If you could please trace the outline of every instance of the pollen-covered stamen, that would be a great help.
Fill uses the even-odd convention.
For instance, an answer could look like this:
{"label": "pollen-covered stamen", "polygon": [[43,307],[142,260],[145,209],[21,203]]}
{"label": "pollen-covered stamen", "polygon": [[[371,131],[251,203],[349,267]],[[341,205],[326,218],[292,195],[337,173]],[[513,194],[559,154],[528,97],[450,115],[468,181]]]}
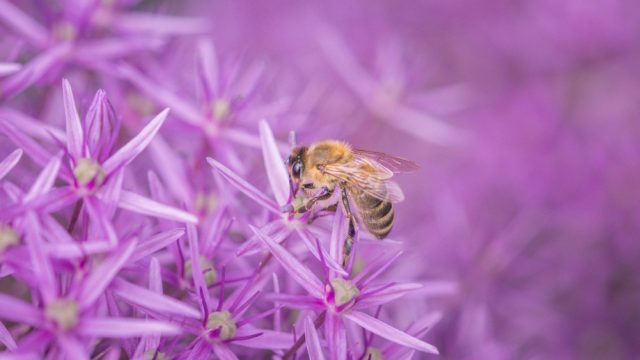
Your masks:
{"label": "pollen-covered stamen", "polygon": [[73,171],[74,176],[78,184],[79,185],[84,187],[89,185],[93,187],[97,187],[101,185],[104,181],[106,174],[103,168],[94,160],[87,158],[82,158],[78,160],[78,161]]}
{"label": "pollen-covered stamen", "polygon": [[[213,284],[217,281],[217,273],[214,266],[213,262],[203,256],[199,256],[199,264],[203,274],[206,285],[209,286]],[[191,259],[188,259],[185,263],[185,275],[186,279],[191,279],[193,275],[193,267]]]}
{"label": "pollen-covered stamen", "polygon": [[360,292],[358,288],[354,284],[349,281],[345,279],[340,278],[336,278],[331,280],[331,286],[333,290],[334,301],[335,305],[339,307],[348,303],[358,296]]}
{"label": "pollen-covered stamen", "polygon": [[194,206],[196,211],[201,214],[208,214],[212,213],[215,209],[217,205],[218,201],[216,195],[212,192],[207,193],[200,193],[196,194],[195,198],[195,202]]}
{"label": "pollen-covered stamen", "polygon": [[56,324],[59,329],[66,330],[74,327],[78,322],[79,314],[77,301],[66,299],[57,299],[46,306],[45,312],[46,318]]}
{"label": "pollen-covered stamen", "polygon": [[144,359],[153,360],[170,360],[170,357],[163,352],[159,351],[156,349],[150,349],[145,352],[143,357]]}
{"label": "pollen-covered stamen", "polygon": [[225,99],[215,99],[211,105],[211,109],[214,120],[223,120],[229,116],[231,112],[231,105],[229,101]]}
{"label": "pollen-covered stamen", "polygon": [[233,321],[231,313],[228,311],[216,311],[209,314],[206,325],[207,329],[213,331],[209,334],[217,333],[217,337],[223,340],[231,339],[231,338],[235,337],[237,330],[237,324]]}
{"label": "pollen-covered stamen", "polygon": [[381,351],[378,349],[374,347],[368,346],[370,347],[367,347],[366,351],[363,357],[361,358],[364,360],[383,360],[384,358]]}
{"label": "pollen-covered stamen", "polygon": [[12,246],[18,245],[20,241],[18,233],[11,227],[7,225],[0,224],[0,253],[5,251],[8,248]]}

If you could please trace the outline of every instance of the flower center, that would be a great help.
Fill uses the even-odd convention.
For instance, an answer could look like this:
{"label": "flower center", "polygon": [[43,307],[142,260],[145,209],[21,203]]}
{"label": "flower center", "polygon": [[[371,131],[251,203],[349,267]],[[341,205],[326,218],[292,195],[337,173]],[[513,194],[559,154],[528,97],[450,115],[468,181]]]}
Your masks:
{"label": "flower center", "polygon": [[72,328],[77,324],[79,315],[78,312],[78,305],[74,300],[62,299],[58,299],[48,304],[45,310],[46,318],[55,323],[60,329],[65,330]]}
{"label": "flower center", "polygon": [[212,104],[212,113],[215,120],[222,120],[229,116],[231,112],[231,105],[229,101],[225,99],[215,99]]}
{"label": "flower center", "polygon": [[334,296],[334,301],[336,306],[341,306],[350,302],[354,298],[359,295],[359,289],[353,284],[349,281],[341,278],[336,278],[331,280],[331,287],[333,288]]}
{"label": "flower center", "polygon": [[211,193],[198,193],[195,198],[195,207],[196,211],[202,214],[210,214],[215,208],[217,204],[217,198],[214,193],[210,192]]}
{"label": "flower center", "polygon": [[212,330],[219,330],[218,335],[219,339],[226,340],[232,338],[236,335],[237,329],[237,325],[232,319],[230,312],[226,311],[217,311],[209,314],[207,321],[207,329]]}
{"label": "flower center", "polygon": [[379,349],[369,346],[371,347],[367,347],[366,351],[362,359],[367,360],[383,360],[384,358],[381,351]]}
{"label": "flower center", "polygon": [[[199,264],[203,274],[206,285],[209,286],[215,283],[217,279],[217,273],[214,266],[213,262],[201,255],[199,258]],[[191,259],[188,259],[185,263],[185,275],[186,279],[191,279],[193,275],[193,267]]]}
{"label": "flower center", "polygon": [[19,244],[20,241],[19,236],[15,230],[11,227],[7,225],[0,224],[0,253],[4,252],[8,248],[15,245]]}
{"label": "flower center", "polygon": [[106,176],[105,172],[101,166],[95,160],[87,158],[82,158],[78,160],[78,161],[74,169],[73,168],[73,173],[79,185],[82,186],[93,185],[93,187],[98,187],[103,183]]}

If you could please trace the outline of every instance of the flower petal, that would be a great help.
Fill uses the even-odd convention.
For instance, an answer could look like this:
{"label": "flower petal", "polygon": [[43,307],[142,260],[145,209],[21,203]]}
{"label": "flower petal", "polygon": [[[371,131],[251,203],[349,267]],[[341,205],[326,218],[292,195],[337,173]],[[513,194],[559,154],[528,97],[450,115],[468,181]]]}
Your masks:
{"label": "flower petal", "polygon": [[214,345],[213,349],[216,356],[221,360],[238,360],[238,358],[226,345],[222,344],[219,345],[215,346]]}
{"label": "flower petal", "polygon": [[436,347],[412,336],[387,324],[376,318],[361,312],[355,311],[349,311],[343,314],[343,316],[357,324],[363,328],[388,340],[423,352],[434,354],[439,354],[439,353]]}
{"label": "flower petal", "polygon": [[48,32],[43,26],[27,14],[7,0],[0,0],[0,19],[9,27],[30,41],[34,45],[41,47],[45,46],[48,41]]}
{"label": "flower petal", "polygon": [[155,117],[142,129],[138,135],[131,140],[108,159],[104,162],[103,167],[106,173],[109,174],[127,165],[147,147],[164,122],[169,112],[169,109],[165,109]]}
{"label": "flower petal", "polygon": [[210,102],[214,97],[217,90],[216,87],[218,83],[218,63],[214,45],[210,40],[200,39],[197,44],[198,58],[197,66],[198,74],[204,95],[207,102]]}
{"label": "flower petal", "polygon": [[52,158],[49,162],[41,172],[27,194],[25,196],[24,201],[27,202],[40,195],[48,192],[52,187],[57,177],[58,172],[60,168],[62,155],[61,153]]}
{"label": "flower petal", "polygon": [[283,159],[280,153],[271,129],[265,120],[261,120],[259,124],[263,157],[266,170],[270,185],[277,202],[280,206],[284,206],[288,200],[290,192],[290,185],[288,173]]}
{"label": "flower petal", "polygon": [[152,257],[149,263],[149,289],[154,292],[158,294],[163,294],[163,288],[161,270],[159,261],[154,257]]}
{"label": "flower petal", "polygon": [[[195,226],[191,225],[187,225],[187,236],[189,241],[191,265],[192,267],[192,276],[194,284],[198,294],[203,297],[207,308],[212,310],[211,298],[209,294],[207,286],[205,284],[204,276],[200,264],[200,256],[198,235]],[[204,308],[202,313],[205,313]]]}
{"label": "flower petal", "polygon": [[31,212],[27,214],[27,224],[25,240],[26,240],[34,273],[40,290],[45,301],[48,302],[56,296],[56,283],[54,274],[50,260],[46,255],[44,249],[44,242],[42,236],[42,229],[38,220],[35,214]]}
{"label": "flower petal", "polygon": [[0,163],[0,180],[6,176],[11,170],[19,161],[22,156],[23,152],[21,149],[16,149],[3,160]]}
{"label": "flower petal", "polygon": [[182,333],[181,328],[168,322],[152,320],[144,320],[124,318],[89,318],[83,319],[77,330],[81,335],[90,336],[112,338],[124,338],[139,337],[149,335],[178,335]]}
{"label": "flower petal", "polygon": [[177,118],[194,126],[199,126],[202,122],[202,116],[196,108],[168,90],[158,84],[155,84],[136,69],[128,65],[119,65],[118,72],[135,86],[148,96],[164,106],[170,107]]}
{"label": "flower petal", "polygon": [[236,336],[241,338],[247,336],[258,333],[262,333],[260,336],[248,338],[233,343],[235,344],[250,348],[261,349],[285,349],[290,348],[293,344],[293,339],[292,334],[246,326],[238,329]]}
{"label": "flower petal", "polygon": [[107,241],[115,247],[118,243],[118,238],[115,229],[106,214],[101,203],[94,197],[88,196],[90,197],[85,197],[84,202],[91,222],[97,226],[91,229],[99,229],[104,237],[106,237]]}
{"label": "flower petal", "polygon": [[282,266],[295,281],[309,292],[313,297],[322,298],[324,291],[322,283],[314,274],[281,246],[265,235],[258,229],[250,225],[249,226],[251,229],[258,237],[270,250],[274,257],[279,261]]}
{"label": "flower petal", "polygon": [[198,319],[202,317],[199,311],[177,300],[159,293],[130,283],[121,279],[116,279],[111,289],[120,297],[129,303],[137,306],[151,310],[163,315],[176,315],[188,318]]}
{"label": "flower petal", "polygon": [[40,165],[44,166],[51,158],[51,154],[44,148],[34,140],[24,134],[12,124],[6,121],[0,121],[0,132],[4,133],[11,141],[23,150],[33,160]]}
{"label": "flower petal", "polygon": [[327,340],[328,348],[333,360],[347,360],[346,332],[346,328],[340,317],[333,313],[327,311],[326,315],[325,326],[325,339]]}
{"label": "flower petal", "polygon": [[162,232],[155,235],[145,241],[141,241],[138,245],[134,253],[131,258],[130,262],[133,263],[150,255],[172,244],[185,234],[185,230],[180,228]]}
{"label": "flower petal", "polygon": [[333,270],[334,272],[345,276],[348,275],[347,273],[335,259],[331,256],[326,251],[322,246],[318,246],[319,242],[318,240],[312,233],[305,229],[296,229],[296,231],[306,246],[313,256],[320,260],[324,261],[324,265],[327,265],[329,269]]}
{"label": "flower petal", "polygon": [[14,73],[18,71],[22,68],[22,64],[16,63],[0,62],[0,77],[6,76]]}
{"label": "flower petal", "polygon": [[369,307],[383,305],[416,290],[423,288],[424,284],[412,283],[408,283],[404,284],[396,284],[389,286],[385,286],[379,287],[380,291],[373,291],[371,294],[363,290],[353,308],[362,309]]}
{"label": "flower petal", "polygon": [[69,82],[67,79],[63,79],[63,99],[65,111],[66,130],[67,138],[67,148],[69,153],[72,157],[76,161],[84,156],[84,138],[82,126],[75,102],[73,93]]}
{"label": "flower petal", "polygon": [[64,354],[64,359],[75,360],[88,360],[90,357],[82,343],[71,334],[62,334],[57,337],[57,342],[60,348]]}
{"label": "flower petal", "polygon": [[320,344],[320,340],[314,324],[310,317],[306,317],[304,324],[305,334],[305,341],[310,360],[324,360],[324,353]]}
{"label": "flower petal", "polygon": [[194,215],[182,210],[163,204],[162,204],[138,194],[127,191],[122,191],[119,201],[118,207],[142,214],[175,221],[194,224],[198,223],[198,218]]}
{"label": "flower petal", "polygon": [[29,304],[19,299],[0,293],[0,318],[21,323],[25,323],[31,325],[38,326],[41,320],[42,316],[40,312]]}
{"label": "flower petal", "polygon": [[99,298],[110,283],[131,256],[138,242],[134,239],[128,243],[100,264],[96,269],[92,271],[79,290],[78,298],[78,302],[81,308],[85,309],[95,302]]}
{"label": "flower petal", "polygon": [[207,160],[210,165],[217,170],[228,181],[239,190],[265,208],[270,211],[276,214],[281,214],[277,204],[267,197],[263,193],[247,182],[228,168],[223,165],[212,158],[208,157]]}
{"label": "flower petal", "polygon": [[6,327],[5,327],[3,323],[0,322],[0,343],[1,343],[10,351],[14,351],[17,347],[17,345],[13,337]]}

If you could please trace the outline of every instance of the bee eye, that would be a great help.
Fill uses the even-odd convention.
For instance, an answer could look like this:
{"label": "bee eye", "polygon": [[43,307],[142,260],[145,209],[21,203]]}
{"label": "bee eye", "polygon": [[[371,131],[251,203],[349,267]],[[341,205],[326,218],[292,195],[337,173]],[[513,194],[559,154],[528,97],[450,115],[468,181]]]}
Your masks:
{"label": "bee eye", "polygon": [[302,165],[301,161],[295,161],[292,167],[292,174],[294,177],[299,178],[301,174],[302,169]]}

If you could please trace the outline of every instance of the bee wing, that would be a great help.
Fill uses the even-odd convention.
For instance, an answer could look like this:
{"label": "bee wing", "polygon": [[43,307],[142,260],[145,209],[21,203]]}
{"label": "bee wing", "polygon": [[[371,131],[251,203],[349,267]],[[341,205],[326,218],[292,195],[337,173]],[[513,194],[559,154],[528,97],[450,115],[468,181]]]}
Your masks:
{"label": "bee wing", "polygon": [[353,149],[352,151],[355,159],[367,159],[376,162],[393,173],[399,173],[416,171],[420,168],[415,162],[398,157],[393,156],[380,152],[358,149]]}
{"label": "bee wing", "polygon": [[344,182],[349,186],[353,187],[373,197],[389,202],[396,203],[404,200],[404,194],[398,185],[394,182],[388,179],[394,174],[389,170],[383,167],[373,167],[368,163],[364,163],[360,161],[355,161],[345,164],[340,164],[326,165],[323,171],[327,174],[335,177]]}

